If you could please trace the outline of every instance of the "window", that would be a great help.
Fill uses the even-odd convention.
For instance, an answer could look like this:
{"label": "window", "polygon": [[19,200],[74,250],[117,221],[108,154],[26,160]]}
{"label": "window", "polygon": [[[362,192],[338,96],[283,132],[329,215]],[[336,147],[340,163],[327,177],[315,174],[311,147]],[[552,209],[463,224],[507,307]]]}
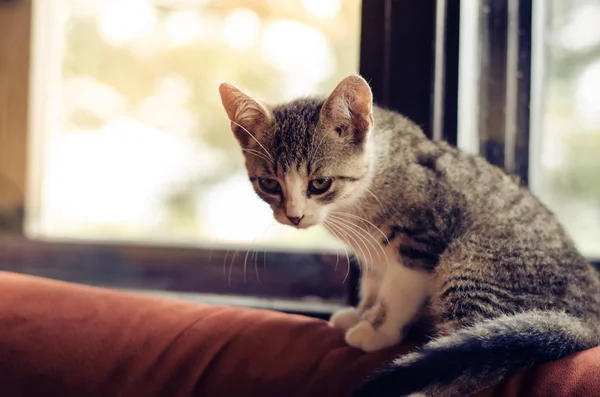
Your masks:
{"label": "window", "polygon": [[343,77],[358,70],[370,82],[377,104],[399,111],[418,123],[431,138],[447,140],[517,174],[558,215],[585,255],[596,260],[600,255],[599,157],[600,133],[599,79],[600,39],[594,27],[600,20],[600,8],[594,0],[511,1],[495,0],[449,2],[442,0],[413,2],[341,0],[133,0],[128,2],[93,0],[59,0],[55,2],[16,0],[0,6],[0,268],[72,281],[164,294],[201,293],[200,299],[324,315],[345,300],[355,301],[357,275],[334,240],[320,229],[301,232],[270,223],[270,212],[254,195],[246,180],[239,153],[218,98],[217,84],[227,79],[268,100],[285,100],[302,93],[327,92]]}

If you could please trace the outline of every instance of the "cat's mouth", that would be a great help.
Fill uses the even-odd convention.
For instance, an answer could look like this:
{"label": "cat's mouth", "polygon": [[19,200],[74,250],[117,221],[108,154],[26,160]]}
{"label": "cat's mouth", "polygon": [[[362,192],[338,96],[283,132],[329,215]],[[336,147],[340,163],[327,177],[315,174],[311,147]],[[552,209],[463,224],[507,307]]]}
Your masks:
{"label": "cat's mouth", "polygon": [[294,228],[299,229],[307,229],[317,224],[310,222],[306,222],[308,223],[301,223],[297,225],[292,225]]}
{"label": "cat's mouth", "polygon": [[315,223],[307,221],[302,221],[296,224],[296,223],[289,221],[285,221],[287,222],[283,223],[294,228],[299,229],[306,229],[311,227],[315,225]]}

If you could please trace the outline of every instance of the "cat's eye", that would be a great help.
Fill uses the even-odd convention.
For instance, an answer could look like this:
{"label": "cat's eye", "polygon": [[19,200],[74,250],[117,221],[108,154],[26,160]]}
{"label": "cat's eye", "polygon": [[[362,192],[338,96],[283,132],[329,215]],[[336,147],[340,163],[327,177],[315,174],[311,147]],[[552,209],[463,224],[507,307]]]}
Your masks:
{"label": "cat's eye", "polygon": [[281,188],[279,184],[276,180],[269,178],[262,178],[258,180],[258,183],[261,189],[265,192],[269,194],[278,194],[281,192]]}
{"label": "cat's eye", "polygon": [[310,194],[322,194],[329,190],[332,185],[333,179],[329,178],[322,178],[318,179],[315,179],[310,181],[308,186]]}

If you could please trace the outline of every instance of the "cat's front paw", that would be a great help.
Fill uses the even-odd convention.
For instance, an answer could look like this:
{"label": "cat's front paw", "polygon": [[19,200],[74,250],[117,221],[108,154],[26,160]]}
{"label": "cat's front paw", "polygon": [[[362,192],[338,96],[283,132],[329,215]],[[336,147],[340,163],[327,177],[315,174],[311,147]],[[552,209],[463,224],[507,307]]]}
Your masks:
{"label": "cat's front paw", "polygon": [[367,321],[360,321],[359,323],[347,331],[346,336],[346,342],[350,345],[366,352],[370,352],[383,349],[394,345],[400,342],[401,336],[399,335],[389,335],[374,329],[371,323]]}
{"label": "cat's front paw", "polygon": [[342,309],[334,313],[330,318],[330,322],[333,327],[342,329],[347,330],[356,325],[360,321],[360,316],[357,310],[352,307]]}

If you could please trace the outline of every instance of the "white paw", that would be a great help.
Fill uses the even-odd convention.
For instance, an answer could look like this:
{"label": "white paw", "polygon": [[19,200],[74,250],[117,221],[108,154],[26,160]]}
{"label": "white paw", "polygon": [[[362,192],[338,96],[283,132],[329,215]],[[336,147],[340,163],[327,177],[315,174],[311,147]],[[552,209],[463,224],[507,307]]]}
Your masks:
{"label": "white paw", "polygon": [[330,321],[331,325],[336,328],[344,329],[345,330],[349,329],[358,323],[360,319],[359,312],[354,308],[350,307],[348,308],[342,309],[336,312],[331,316]]}
{"label": "white paw", "polygon": [[366,352],[370,352],[386,348],[397,344],[400,340],[400,335],[392,336],[385,334],[374,329],[370,322],[362,321],[347,331],[346,336],[346,342],[350,345]]}

